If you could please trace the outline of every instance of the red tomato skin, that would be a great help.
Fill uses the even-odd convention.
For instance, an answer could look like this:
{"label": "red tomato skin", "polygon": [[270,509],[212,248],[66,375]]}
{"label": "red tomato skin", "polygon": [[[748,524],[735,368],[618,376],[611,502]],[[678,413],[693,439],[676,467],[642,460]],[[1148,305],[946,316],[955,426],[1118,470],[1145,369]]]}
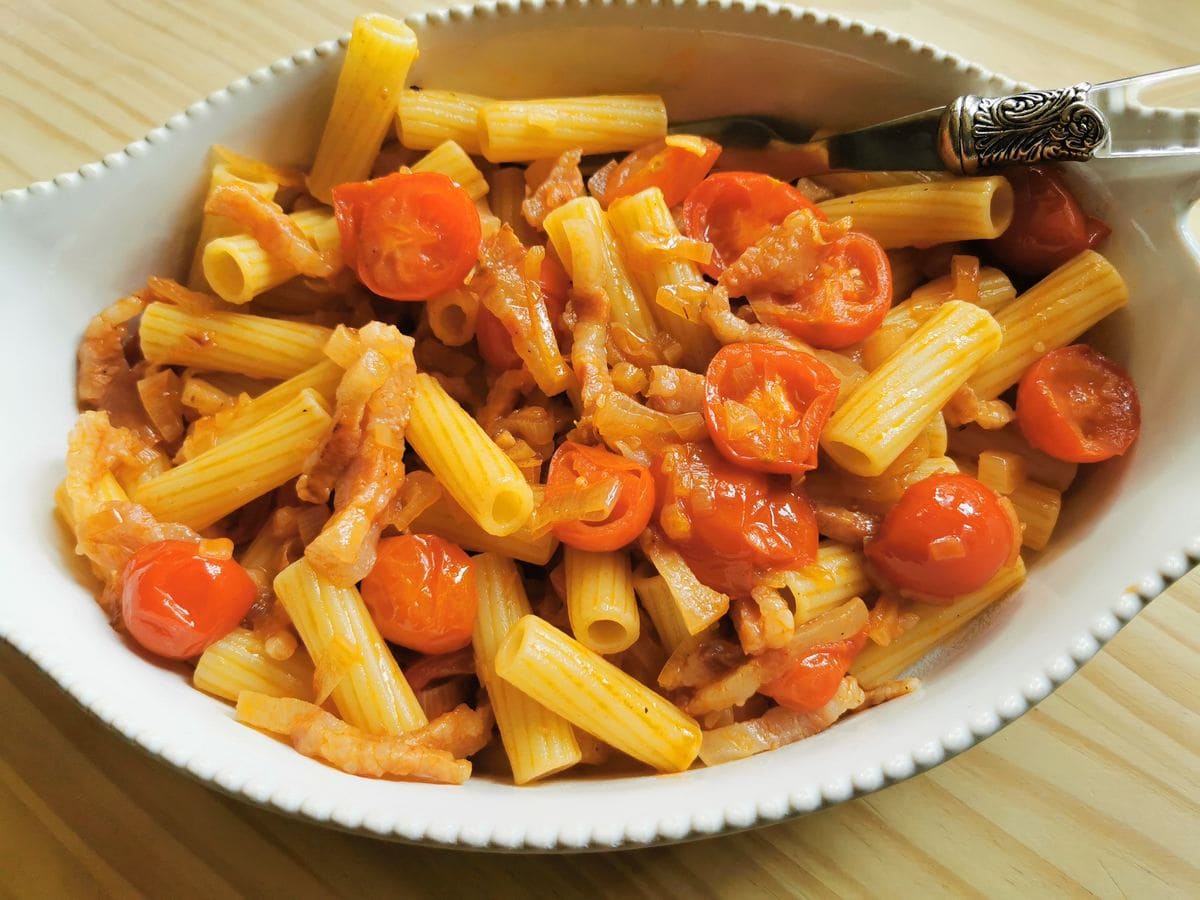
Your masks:
{"label": "red tomato skin", "polygon": [[[810,354],[781,347],[748,343],[726,345],[710,360],[705,379],[704,414],[710,438],[721,454],[734,463],[756,471],[780,474],[799,474],[816,468],[819,436],[834,409],[839,390],[839,380],[830,369]],[[790,401],[800,415],[787,421],[771,418],[769,410],[755,409],[764,421],[764,428],[754,434],[736,437],[729,434],[723,403],[728,399],[743,403],[746,398],[730,384],[748,367],[765,383],[769,380],[781,381]]]}
{"label": "red tomato skin", "polygon": [[726,267],[774,226],[779,224],[791,213],[801,209],[809,209],[823,221],[824,215],[802,193],[788,183],[757,172],[722,171],[710,176],[690,191],[682,205],[682,227],[688,237],[714,244],[711,262],[701,267],[704,274],[716,280]]}
{"label": "red tomato skin", "polygon": [[208,646],[233,630],[245,618],[257,596],[257,588],[245,570],[234,559],[220,559],[202,556],[196,542],[168,540],[149,544],[135,552],[122,570],[121,613],[125,628],[139,645],[158,656],[182,660],[196,657]]}
{"label": "red tomato skin", "polygon": [[[521,368],[523,363],[513,346],[512,336],[497,317],[480,305],[476,321],[476,340],[481,357],[495,372]],[[565,339],[571,335],[561,325],[562,315],[565,310],[569,285],[569,279],[562,265],[553,256],[547,255],[543,261],[541,269],[541,287],[548,314],[562,347]]]}
{"label": "red tomato skin", "polygon": [[814,274],[796,296],[786,298],[776,297],[761,319],[781,326],[812,346],[824,349],[843,349],[863,340],[880,326],[892,304],[893,292],[890,262],[883,248],[872,238],[860,232],[851,232],[828,245]]}
{"label": "red tomato skin", "polygon": [[[816,558],[818,538],[815,516],[806,496],[783,480],[737,466],[722,457],[710,443],[678,445],[659,455],[652,466],[657,493],[655,515],[662,530],[704,584],[733,597],[747,597],[757,578],[763,572],[810,564]],[[690,535],[681,538],[673,525],[681,513],[690,526]]]}
{"label": "red tomato skin", "polygon": [[991,254],[1005,271],[1031,277],[1042,277],[1084,250],[1101,242],[1109,231],[1108,226],[1100,220],[1087,217],[1057,170],[1043,165],[1013,167],[1004,172],[1014,191],[1014,213],[1010,226],[1000,237],[987,242]]}
{"label": "red tomato skin", "polygon": [[674,207],[683,201],[691,190],[707,176],[722,152],[720,144],[701,137],[705,150],[704,156],[698,156],[687,149],[668,146],[663,138],[642,146],[626,156],[604,180],[603,188],[597,198],[605,208],[617,199],[633,195],[651,187],[660,187],[667,207]]}
{"label": "red tomato skin", "polygon": [[1098,352],[1082,343],[1050,351],[1031,366],[1022,377],[1017,394],[1017,420],[1022,433],[1031,446],[1061,460],[1077,463],[1095,463],[1123,454],[1131,447],[1140,432],[1141,422],[1140,402],[1134,383],[1126,371]]}
{"label": "red tomato skin", "polygon": [[[1020,537],[996,494],[977,480],[963,474],[934,475],[910,486],[885,517],[875,539],[865,543],[864,551],[875,571],[902,590],[916,593],[924,602],[944,603],[982,587],[1015,555]],[[934,541],[956,541],[962,554],[940,555],[933,551]]]}
{"label": "red tomato skin", "polygon": [[620,494],[610,516],[603,522],[560,522],[553,527],[554,533],[562,542],[579,549],[597,552],[615,551],[635,540],[647,526],[654,509],[654,484],[649,470],[640,464],[599,448],[567,441],[558,447],[550,463],[546,481],[547,490],[571,490],[577,478],[593,480],[615,473],[621,482]]}
{"label": "red tomato skin", "polygon": [[817,644],[787,672],[765,685],[761,691],[786,708],[805,713],[816,712],[833,698],[852,663],[865,644],[866,634],[865,629],[849,639]]}
{"label": "red tomato skin", "polygon": [[398,301],[424,300],[460,285],[477,261],[482,232],[478,212],[468,194],[442,173],[424,172],[416,173],[395,173],[371,181],[347,183],[333,187],[333,206],[338,225],[343,259],[368,289],[379,296]]}
{"label": "red tomato skin", "polygon": [[474,566],[467,554],[455,544],[440,537],[427,535],[402,535],[381,540],[375,566],[362,582],[361,594],[381,634],[387,641],[427,654],[442,654],[461,649],[470,643],[478,603]]}

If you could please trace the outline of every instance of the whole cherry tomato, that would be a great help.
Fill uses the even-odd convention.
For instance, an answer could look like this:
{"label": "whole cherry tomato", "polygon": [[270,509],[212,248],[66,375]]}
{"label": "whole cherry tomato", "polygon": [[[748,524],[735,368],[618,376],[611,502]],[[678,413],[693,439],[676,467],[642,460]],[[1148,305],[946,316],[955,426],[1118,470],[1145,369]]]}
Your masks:
{"label": "whole cherry tomato", "polygon": [[1047,166],[1033,165],[1012,167],[1004,173],[1014,190],[1014,211],[1011,223],[1001,236],[988,242],[991,254],[1004,270],[1032,277],[1042,277],[1087,248],[1094,248],[1106,238],[1111,229],[1103,221],[1086,216],[1056,169]]}
{"label": "whole cherry tomato", "polygon": [[876,571],[893,584],[927,602],[944,603],[982,587],[1005,565],[1014,559],[1021,539],[1015,517],[1005,510],[998,495],[976,479],[959,473],[930,476],[910,486],[887,514],[875,539],[865,543],[864,552]]}
{"label": "whole cherry tomato", "polygon": [[370,291],[393,300],[423,300],[459,285],[477,262],[482,230],[478,213],[469,195],[442,173],[424,172],[418,173],[396,173],[370,181],[341,184],[333,188],[333,205],[338,224],[344,260]]}
{"label": "whole cherry tomato", "polygon": [[825,218],[804,195],[790,184],[760,173],[730,171],[711,175],[694,188],[683,202],[683,231],[691,238],[712,243],[714,248],[711,262],[701,268],[705,274],[715,278],[772,227],[779,224],[791,213],[801,209],[811,209],[820,218]]}
{"label": "whole cherry tomato", "polygon": [[1140,404],[1135,386],[1127,373],[1106,357],[1086,345],[1078,344],[1053,350],[1043,356],[1027,370],[1020,383],[1017,396],[1017,418],[1021,431],[1032,446],[1056,458],[1075,463],[1098,462],[1125,453],[1138,437],[1141,421]]}
{"label": "whole cherry tomato", "polygon": [[801,712],[816,712],[833,698],[852,663],[865,644],[866,634],[865,630],[850,638],[816,645],[790,669],[764,686],[762,692],[787,708]]}
{"label": "whole cherry tomato", "polygon": [[[512,336],[499,319],[481,305],[476,318],[476,339],[480,354],[486,363],[497,371],[520,368],[523,364],[513,345]],[[540,278],[543,299],[551,322],[560,341],[560,347],[570,334],[561,324],[563,313],[566,307],[569,279],[561,264],[554,257],[547,255],[542,262]]]}
{"label": "whole cherry tomato", "polygon": [[657,490],[656,519],[664,534],[678,549],[702,583],[732,596],[746,597],[762,572],[810,564],[816,557],[818,538],[815,516],[806,496],[783,479],[737,466],[727,460],[709,443],[672,446],[657,457],[652,468]]}
{"label": "whole cherry tomato", "polygon": [[396,644],[427,654],[443,654],[466,647],[471,641],[478,601],[473,562],[459,546],[440,537],[424,535],[404,535],[380,540],[376,564],[361,583],[362,597],[383,637]]}
{"label": "whole cherry tomato", "polygon": [[607,171],[601,180],[599,172],[589,183],[589,188],[605,208],[618,199],[652,187],[660,187],[667,206],[672,207],[681,203],[691,190],[702,181],[712,168],[722,151],[721,145],[705,138],[695,138],[704,151],[701,155],[684,146],[669,145],[666,139],[659,139],[634,150],[612,169]]}
{"label": "whole cherry tomato", "polygon": [[121,573],[121,618],[129,634],[143,647],[154,654],[171,659],[188,659],[197,656],[208,646],[233,630],[248,613],[257,596],[256,585],[239,563],[232,559],[205,556],[197,542],[167,540],[149,544],[135,552]]}
{"label": "whole cherry tomato", "polygon": [[638,463],[600,448],[567,441],[560,445],[551,459],[546,482],[547,493],[579,490],[590,487],[607,478],[617,477],[621,490],[611,514],[602,522],[563,522],[554,526],[554,533],[563,542],[578,549],[594,551],[611,551],[621,548],[637,538],[647,526],[654,507],[654,486],[648,469]]}
{"label": "whole cherry tomato", "polygon": [[704,414],[711,440],[724,457],[745,467],[765,472],[799,474],[817,467],[818,438],[834,408],[840,385],[835,373],[809,353],[751,342],[724,346],[710,361],[705,378]]}

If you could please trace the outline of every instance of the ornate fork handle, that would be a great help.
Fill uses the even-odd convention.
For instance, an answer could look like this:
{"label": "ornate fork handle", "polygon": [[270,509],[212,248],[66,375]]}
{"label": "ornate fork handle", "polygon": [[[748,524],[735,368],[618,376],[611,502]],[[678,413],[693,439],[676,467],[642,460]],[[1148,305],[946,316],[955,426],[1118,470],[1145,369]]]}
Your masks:
{"label": "ornate fork handle", "polygon": [[1087,160],[1108,139],[1109,129],[1099,110],[1087,100],[1091,85],[1087,82],[1059,90],[1038,90],[997,98],[982,98],[971,95],[961,97],[948,106],[942,116],[939,134],[939,152],[949,170],[969,175],[985,168],[1046,160]]}

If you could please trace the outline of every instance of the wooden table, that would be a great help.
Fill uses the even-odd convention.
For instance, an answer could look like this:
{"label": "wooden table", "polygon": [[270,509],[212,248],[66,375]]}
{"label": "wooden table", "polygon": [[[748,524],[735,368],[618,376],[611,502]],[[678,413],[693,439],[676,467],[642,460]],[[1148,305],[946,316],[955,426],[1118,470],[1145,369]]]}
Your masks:
{"label": "wooden table", "polygon": [[[0,647],[0,892],[4,896],[131,894],[218,897],[237,893],[303,897],[337,894],[452,895],[675,896],[1082,894],[1146,897],[1200,892],[1200,577],[1195,571],[1154,602],[1068,684],[1006,730],[927,774],[816,815],[749,833],[674,847],[576,857],[505,857],[394,845],[324,830],[227,799],[147,758],[83,713],[42,674],[6,646]],[[195,99],[267,61],[346,30],[360,4],[349,2],[70,0],[29,3],[0,0],[0,190],[70,170],[127,143]],[[1028,0],[962,5],[952,0],[857,0],[824,6],[920,36],[1010,75],[1051,85],[1115,77],[1198,60],[1200,12],[1195,0]],[[423,3],[373,3],[380,11],[403,12]]]}

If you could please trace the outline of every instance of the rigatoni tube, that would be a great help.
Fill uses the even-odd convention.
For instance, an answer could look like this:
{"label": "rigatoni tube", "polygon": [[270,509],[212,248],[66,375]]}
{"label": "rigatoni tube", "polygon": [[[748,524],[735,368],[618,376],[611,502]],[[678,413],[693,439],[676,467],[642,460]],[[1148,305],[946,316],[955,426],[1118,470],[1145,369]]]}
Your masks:
{"label": "rigatoni tube", "polygon": [[178,522],[197,530],[205,528],[260,496],[284,484],[301,473],[308,457],[321,443],[333,422],[324,402],[312,389],[306,389],[278,411],[247,430],[182,464],[137,485],[131,498],[146,507],[160,520]]}
{"label": "rigatoni tube", "polygon": [[303,557],[285,569],[274,579],[274,591],[290,618],[316,667],[318,676],[334,681],[330,697],[345,722],[373,734],[394,736],[427,724],[426,717],[394,658],[375,625],[357,589],[353,586],[339,587],[318,574]]}
{"label": "rigatoni tube", "polygon": [[422,373],[417,376],[410,423],[406,435],[414,450],[450,495],[484,531],[497,536],[509,535],[519,530],[529,518],[534,504],[532,490],[516,465],[492,440],[475,420],[429,375]]}
{"label": "rigatoni tube", "polygon": [[1065,263],[997,313],[996,318],[1003,331],[1003,341],[999,350],[968,382],[979,399],[992,400],[1019,380],[1026,369],[1045,353],[1068,344],[1109,314],[1126,305],[1129,298],[1128,289],[1121,275],[1104,256],[1090,250],[1086,250]]}
{"label": "rigatoni tube", "polygon": [[[244,229],[227,217],[207,213],[203,215],[200,232],[189,271],[188,286],[195,290],[204,290],[208,285],[203,273],[203,253],[209,242],[218,238],[238,233]],[[275,181],[253,181],[234,175],[227,163],[217,163],[212,170],[208,191],[209,197],[218,188],[228,184],[239,184],[245,186],[266,199],[273,200],[278,187]]]}
{"label": "rigatoni tube", "polygon": [[871,588],[865,569],[865,559],[861,551],[847,545],[831,541],[821,543],[816,560],[809,566],[784,572],[783,577],[795,600],[795,620],[798,625],[857,596],[861,596]]}
{"label": "rigatoni tube", "polygon": [[509,631],[523,617],[531,611],[520,576],[512,560],[488,553],[474,558],[479,605],[472,639],[477,670],[491,700],[502,742],[517,784],[523,784],[564,770],[580,762],[581,752],[572,727],[568,722],[510,684],[496,677],[494,664],[498,650]]}
{"label": "rigatoni tube", "polygon": [[313,665],[306,652],[298,650],[285,660],[276,660],[267,654],[262,638],[248,629],[238,628],[205,649],[198,660],[193,675],[193,684],[205,692],[235,702],[242,691],[252,691],[274,697],[290,697],[306,700],[313,699]]}
{"label": "rigatoni tube", "polygon": [[467,193],[474,201],[489,193],[489,183],[461,145],[451,140],[440,144],[411,166],[411,171],[416,172],[436,172],[446,175]]}
{"label": "rigatoni tube", "polygon": [[679,708],[585,646],[536,616],[526,615],[508,633],[494,662],[498,676],[578,727],[623,752],[663,772],[685,771],[697,756],[702,736],[698,723]]}
{"label": "rigatoni tube", "polygon": [[324,360],[323,347],[332,333],[331,329],[312,324],[223,311],[195,314],[164,302],[155,302],[148,306],[142,316],[139,332],[142,353],[148,361],[161,365],[191,366],[201,370],[239,373],[254,378],[283,380],[296,375]]}
{"label": "rigatoni tube", "polygon": [[558,540],[549,529],[535,536],[527,523],[508,535],[499,536],[488,533],[452,498],[444,494],[414,519],[410,530],[414,533],[432,534],[451,540],[467,550],[479,552],[490,552],[537,565],[547,564],[559,546]]}
{"label": "rigatoni tube", "polygon": [[572,631],[580,642],[597,653],[608,655],[625,650],[638,639],[640,626],[629,555],[625,551],[593,552],[567,546],[564,551],[566,594],[566,606]]}
{"label": "rigatoni tube", "polygon": [[634,578],[634,588],[637,596],[654,625],[660,641],[670,655],[676,647],[690,636],[685,622],[665,580],[661,575],[648,575]]}
{"label": "rigatoni tube", "polygon": [[333,102],[307,182],[308,190],[322,202],[329,203],[334,185],[366,179],[394,117],[408,71],[418,54],[416,35],[406,24],[387,16],[369,13],[355,20],[340,73]]}
{"label": "rigatoni tube", "polygon": [[481,150],[479,140],[479,112],[485,104],[492,102],[491,98],[451,91],[408,89],[401,94],[397,112],[397,131],[402,145],[412,149],[432,149],[446,141],[454,141],[470,154],[479,154]]}
{"label": "rigatoni tube", "polygon": [[853,227],[872,236],[885,248],[926,247],[948,242],[997,238],[1006,230],[1012,219],[1014,199],[1011,185],[1001,175],[887,187],[844,196],[822,202],[817,206],[831,221],[848,215],[853,221]]}
{"label": "rigatoni tube", "polygon": [[1001,330],[995,319],[981,307],[954,299],[944,304],[894,353],[862,381],[830,419],[821,437],[821,446],[841,467],[854,474],[868,476],[881,474],[917,436],[957,391],[1001,345]]}
{"label": "rigatoni tube", "polygon": [[492,162],[519,162],[555,157],[568,150],[579,148],[585,154],[607,153],[633,149],[666,134],[667,116],[662,98],[655,95],[598,95],[583,97],[491,102],[479,110],[480,146],[485,158]]}

